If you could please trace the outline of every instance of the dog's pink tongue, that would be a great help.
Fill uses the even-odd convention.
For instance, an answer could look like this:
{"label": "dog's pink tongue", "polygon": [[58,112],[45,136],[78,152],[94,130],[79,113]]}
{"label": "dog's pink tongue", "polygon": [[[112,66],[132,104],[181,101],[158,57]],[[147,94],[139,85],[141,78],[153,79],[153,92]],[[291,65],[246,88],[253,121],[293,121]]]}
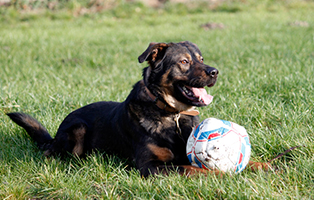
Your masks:
{"label": "dog's pink tongue", "polygon": [[207,105],[211,103],[213,99],[213,96],[207,94],[207,90],[206,92],[205,88],[194,88],[193,86],[192,91],[196,97],[200,99]]}

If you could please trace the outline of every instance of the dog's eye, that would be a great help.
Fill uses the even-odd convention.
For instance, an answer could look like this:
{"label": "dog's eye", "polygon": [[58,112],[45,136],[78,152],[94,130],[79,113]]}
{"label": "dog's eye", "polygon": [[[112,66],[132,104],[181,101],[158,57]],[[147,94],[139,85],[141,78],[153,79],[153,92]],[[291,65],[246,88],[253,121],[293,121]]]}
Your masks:
{"label": "dog's eye", "polygon": [[204,59],[202,56],[200,59],[201,64],[202,62],[203,64]]}
{"label": "dog's eye", "polygon": [[185,59],[180,61],[182,65],[183,64],[187,64],[189,62]]}

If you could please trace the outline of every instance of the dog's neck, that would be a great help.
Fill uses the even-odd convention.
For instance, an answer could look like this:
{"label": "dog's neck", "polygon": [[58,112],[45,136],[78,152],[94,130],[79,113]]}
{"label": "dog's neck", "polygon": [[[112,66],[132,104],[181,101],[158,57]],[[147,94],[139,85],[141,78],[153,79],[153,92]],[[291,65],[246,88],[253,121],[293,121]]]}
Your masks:
{"label": "dog's neck", "polygon": [[147,87],[144,80],[142,80],[143,86],[144,84],[145,91],[148,96],[155,104],[155,105],[161,109],[171,113],[177,114],[181,114],[193,116],[199,115],[199,111],[196,110],[180,111],[168,105],[159,99],[157,96],[153,95]]}

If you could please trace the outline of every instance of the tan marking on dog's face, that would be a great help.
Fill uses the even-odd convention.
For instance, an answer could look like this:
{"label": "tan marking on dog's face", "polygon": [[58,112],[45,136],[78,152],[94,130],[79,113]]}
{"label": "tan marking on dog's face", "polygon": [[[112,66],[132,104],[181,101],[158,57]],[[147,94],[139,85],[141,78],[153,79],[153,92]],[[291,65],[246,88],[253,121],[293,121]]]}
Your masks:
{"label": "tan marking on dog's face", "polygon": [[203,58],[200,54],[196,52],[195,55],[195,56],[199,62],[203,63]]}
{"label": "tan marking on dog's face", "polygon": [[[185,86],[199,88],[203,88],[207,86],[214,86],[216,79],[216,77],[209,76],[207,69],[213,68],[203,63],[203,58],[200,51],[196,45],[190,42],[186,41],[185,42],[175,43],[171,43],[167,48],[160,56],[163,59],[159,59],[160,62],[149,62],[150,67],[143,76],[148,86],[151,84],[156,86],[151,90],[155,90],[154,94],[162,99],[171,107],[179,111],[184,111],[192,109],[196,106],[200,107],[206,105],[201,102],[188,97],[188,93],[185,92]],[[139,57],[142,58],[144,54]],[[149,59],[152,59],[150,55]]]}
{"label": "tan marking on dog's face", "polygon": [[170,149],[164,147],[160,147],[154,144],[147,144],[148,149],[155,155],[158,159],[159,160],[163,162],[167,162],[173,160],[174,156],[174,155]]}
{"label": "tan marking on dog's face", "polygon": [[[175,98],[173,94],[174,92],[174,86],[172,82],[169,82],[169,81],[168,77],[172,69],[170,69],[162,76],[161,83],[162,83],[161,85],[163,89],[162,93],[161,94],[162,98],[166,101],[167,104],[173,108],[177,109],[179,111],[185,111],[193,108],[193,106],[189,105],[186,104],[179,101]],[[181,80],[188,78],[184,76],[180,77],[176,77],[178,81],[181,77],[183,79]],[[179,68],[175,68],[174,70],[180,70]],[[180,72],[179,74],[181,74]]]}
{"label": "tan marking on dog's face", "polygon": [[80,127],[80,128],[73,130],[73,134],[74,138],[73,139],[75,143],[75,145],[72,151],[72,154],[76,156],[81,156],[83,154],[84,146],[84,138],[86,131],[85,127]]}
{"label": "tan marking on dog's face", "polygon": [[184,73],[188,71],[192,62],[193,62],[192,60],[192,56],[190,54],[186,53],[187,54],[182,55],[179,60],[178,65],[179,63],[179,67],[182,73]]}
{"label": "tan marking on dog's face", "polygon": [[164,100],[168,103],[167,104],[179,111],[184,111],[191,110],[195,107],[194,106],[188,105],[179,101],[174,97],[168,93],[166,93],[162,95]]}

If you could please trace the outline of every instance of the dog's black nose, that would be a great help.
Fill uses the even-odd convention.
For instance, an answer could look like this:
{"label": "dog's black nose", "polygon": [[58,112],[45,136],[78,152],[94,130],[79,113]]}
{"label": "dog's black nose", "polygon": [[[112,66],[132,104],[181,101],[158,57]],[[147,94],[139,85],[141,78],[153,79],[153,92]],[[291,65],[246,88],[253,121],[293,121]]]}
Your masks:
{"label": "dog's black nose", "polygon": [[210,67],[205,70],[207,75],[208,75],[212,77],[216,77],[218,75],[219,71],[217,69]]}

